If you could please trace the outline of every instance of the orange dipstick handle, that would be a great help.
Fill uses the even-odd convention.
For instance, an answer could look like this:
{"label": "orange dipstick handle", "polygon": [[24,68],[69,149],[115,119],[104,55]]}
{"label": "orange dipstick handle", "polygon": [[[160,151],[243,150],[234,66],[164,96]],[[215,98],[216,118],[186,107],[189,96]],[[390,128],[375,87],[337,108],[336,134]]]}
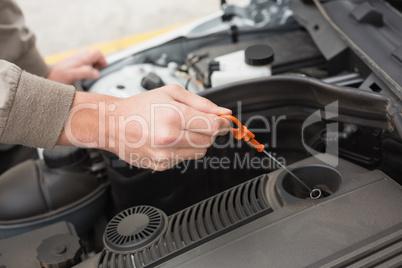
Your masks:
{"label": "orange dipstick handle", "polygon": [[262,152],[265,148],[265,146],[261,144],[253,138],[256,136],[243,125],[241,123],[236,117],[228,115],[220,115],[220,117],[231,121],[235,124],[236,124],[238,128],[230,128],[231,133],[233,134],[235,138],[239,140],[242,139],[252,145],[258,152]]}

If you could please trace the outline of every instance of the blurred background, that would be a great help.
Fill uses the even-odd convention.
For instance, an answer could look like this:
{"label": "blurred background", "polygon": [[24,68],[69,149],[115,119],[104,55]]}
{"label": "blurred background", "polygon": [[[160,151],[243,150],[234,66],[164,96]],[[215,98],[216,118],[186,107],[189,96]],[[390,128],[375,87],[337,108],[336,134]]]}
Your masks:
{"label": "blurred background", "polygon": [[[50,64],[72,53],[78,49],[87,47],[94,48],[100,48],[107,54],[142,41],[220,10],[220,0],[151,0],[147,1],[143,0],[64,0],[43,0],[39,1],[25,0],[16,0],[25,15],[26,23],[35,33],[37,37],[37,47]],[[227,3],[247,3],[247,0],[231,0]]]}

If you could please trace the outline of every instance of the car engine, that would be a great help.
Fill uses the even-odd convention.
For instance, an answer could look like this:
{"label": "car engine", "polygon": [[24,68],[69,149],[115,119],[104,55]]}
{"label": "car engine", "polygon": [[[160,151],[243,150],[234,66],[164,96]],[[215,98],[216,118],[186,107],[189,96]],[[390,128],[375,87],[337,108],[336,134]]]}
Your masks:
{"label": "car engine", "polygon": [[[399,1],[361,0],[328,1],[320,0],[252,0],[247,5],[237,6],[221,0],[222,11],[178,30],[113,55],[109,66],[102,70],[100,79],[83,81],[76,85],[81,90],[120,97],[128,97],[173,83],[209,99],[220,106],[229,108],[266,148],[274,158],[270,158],[229,134],[218,137],[203,159],[182,162],[168,171],[159,172],[133,167],[109,152],[71,147],[56,147],[52,152],[14,146],[1,146],[0,207],[0,267],[99,267],[320,267],[402,267],[402,71],[402,28],[401,5]],[[293,172],[309,187],[320,190],[320,198],[313,198],[299,182],[292,177]]]}

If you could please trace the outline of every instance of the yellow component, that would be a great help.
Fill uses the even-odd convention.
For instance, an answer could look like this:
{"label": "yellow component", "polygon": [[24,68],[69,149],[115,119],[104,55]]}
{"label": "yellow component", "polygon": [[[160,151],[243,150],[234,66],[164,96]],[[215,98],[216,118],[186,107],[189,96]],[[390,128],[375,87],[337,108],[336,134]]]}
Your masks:
{"label": "yellow component", "polygon": [[188,23],[182,23],[180,24],[167,27],[160,29],[147,32],[126,37],[112,41],[91,45],[83,48],[79,48],[59,53],[45,57],[45,62],[50,65],[55,63],[59,61],[72,55],[80,50],[85,49],[92,50],[97,49],[101,51],[105,55],[107,55],[134,45],[144,42],[157,36],[173,30],[178,28]]}

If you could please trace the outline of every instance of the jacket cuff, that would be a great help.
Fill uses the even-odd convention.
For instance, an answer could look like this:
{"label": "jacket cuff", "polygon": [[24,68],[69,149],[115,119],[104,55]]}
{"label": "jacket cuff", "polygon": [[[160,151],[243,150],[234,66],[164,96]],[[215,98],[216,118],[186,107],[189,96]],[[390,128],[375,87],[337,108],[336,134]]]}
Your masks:
{"label": "jacket cuff", "polygon": [[23,72],[19,81],[16,94],[2,139],[3,143],[15,144],[19,144],[31,147],[39,147],[49,150],[53,148],[58,141],[65,124],[68,117],[70,108],[74,97],[75,91],[74,87],[58,83],[35,76],[26,72]]}
{"label": "jacket cuff", "polygon": [[9,116],[16,94],[18,82],[20,78],[22,71],[19,67],[6,61],[0,60],[0,142],[2,139],[2,137],[9,118]]}
{"label": "jacket cuff", "polygon": [[51,67],[47,65],[44,61],[44,60],[35,46],[34,46],[29,50],[17,60],[14,63],[20,67],[22,69],[32,74],[34,74],[41,77],[47,77],[47,76],[50,71]]}

